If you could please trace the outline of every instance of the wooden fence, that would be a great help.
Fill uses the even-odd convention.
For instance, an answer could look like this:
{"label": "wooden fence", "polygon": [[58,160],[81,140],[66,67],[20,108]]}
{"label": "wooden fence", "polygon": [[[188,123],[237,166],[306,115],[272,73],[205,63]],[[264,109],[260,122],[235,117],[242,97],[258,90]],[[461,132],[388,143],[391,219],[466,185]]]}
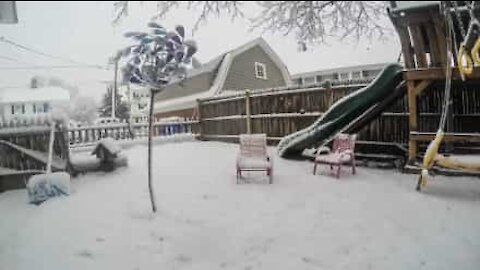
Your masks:
{"label": "wooden fence", "polygon": [[[39,152],[48,152],[48,148],[51,128],[45,124],[44,125],[26,126],[12,126],[0,128],[0,140],[12,143],[20,147]],[[68,137],[67,128],[63,126],[56,126],[53,152],[55,156],[61,159],[68,159],[69,152],[68,149]]]}
{"label": "wooden fence", "polygon": [[[283,137],[306,127],[311,124],[329,108],[334,102],[366,85],[362,84],[327,87],[316,86],[309,88],[251,92],[248,97],[244,93],[231,96],[199,100],[198,105],[199,117],[199,130],[203,139],[229,141],[236,140],[238,135],[247,131],[247,105],[246,98],[250,99],[250,123],[252,133],[266,133],[270,142],[277,142]],[[406,152],[409,133],[407,96],[403,95],[379,117],[358,132],[359,145],[366,145],[362,151],[382,153],[383,149],[377,145],[390,146]],[[453,87],[452,132],[463,133],[480,132],[480,85],[471,83],[454,83]],[[431,132],[437,131],[443,105],[443,83],[436,83],[431,85],[419,99],[419,130]]]}

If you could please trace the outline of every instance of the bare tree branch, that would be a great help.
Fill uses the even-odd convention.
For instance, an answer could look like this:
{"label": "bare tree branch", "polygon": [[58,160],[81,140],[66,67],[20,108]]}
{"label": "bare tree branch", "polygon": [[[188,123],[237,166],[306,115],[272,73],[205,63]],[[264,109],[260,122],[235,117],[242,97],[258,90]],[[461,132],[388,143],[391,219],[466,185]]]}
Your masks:
{"label": "bare tree branch", "polygon": [[[260,12],[257,16],[250,18],[251,28],[274,33],[280,32],[285,35],[294,34],[298,42],[306,48],[306,44],[323,43],[326,38],[335,37],[341,40],[347,37],[353,37],[357,39],[364,37],[371,39],[375,37],[382,37],[392,29],[383,24],[386,20],[386,1],[257,1]],[[157,18],[162,18],[177,8],[184,7],[188,9],[200,10],[200,14],[196,20],[193,31],[197,30],[202,22],[206,22],[211,15],[218,17],[222,15],[228,16],[233,20],[240,17],[244,17],[241,1],[157,1],[157,7],[158,11]],[[120,1],[115,3],[115,7],[119,10],[117,18],[120,18],[128,13],[128,1]]]}
{"label": "bare tree branch", "polygon": [[379,23],[386,17],[385,4],[383,1],[262,1],[257,3],[263,8],[261,14],[252,20],[252,29],[262,29],[263,31],[280,32],[286,35],[294,32],[299,42],[309,43],[324,42],[326,37],[337,37],[341,39],[352,36],[358,39],[363,36],[370,38],[377,36],[381,37],[388,31],[388,27]]}
{"label": "bare tree branch", "polygon": [[210,16],[214,16],[218,17],[222,15],[227,15],[233,20],[239,17],[243,17],[244,15],[241,9],[242,2],[238,1],[158,1],[157,4],[158,14],[154,18],[156,19],[165,17],[172,9],[182,7],[182,6],[188,8],[186,9],[201,10],[199,17],[196,20],[193,30],[194,32],[199,29],[200,24],[207,21]]}
{"label": "bare tree branch", "polygon": [[119,22],[122,17],[128,16],[128,7],[129,1],[116,1],[114,4],[114,12],[116,13],[114,19],[113,18],[113,23],[115,24]]}

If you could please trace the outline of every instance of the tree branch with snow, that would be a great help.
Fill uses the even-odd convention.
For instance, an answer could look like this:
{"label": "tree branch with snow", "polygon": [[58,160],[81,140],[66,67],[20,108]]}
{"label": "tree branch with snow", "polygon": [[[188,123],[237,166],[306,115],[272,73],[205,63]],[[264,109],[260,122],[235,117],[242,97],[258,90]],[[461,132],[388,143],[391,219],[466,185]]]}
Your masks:
{"label": "tree branch with snow", "polygon": [[[249,18],[251,30],[257,29],[275,33],[279,32],[286,35],[293,34],[299,43],[305,48],[307,44],[324,43],[326,38],[333,37],[341,39],[348,37],[353,37],[357,39],[364,37],[371,39],[377,37],[382,37],[392,29],[382,23],[386,18],[386,1],[255,1],[260,13],[255,16]],[[211,16],[229,16],[232,20],[245,16],[243,10],[245,4],[241,1],[157,1],[157,18],[162,18],[176,9],[183,8],[201,11],[195,23],[194,31]],[[127,14],[129,1],[120,1],[115,4],[118,15],[116,21]]]}

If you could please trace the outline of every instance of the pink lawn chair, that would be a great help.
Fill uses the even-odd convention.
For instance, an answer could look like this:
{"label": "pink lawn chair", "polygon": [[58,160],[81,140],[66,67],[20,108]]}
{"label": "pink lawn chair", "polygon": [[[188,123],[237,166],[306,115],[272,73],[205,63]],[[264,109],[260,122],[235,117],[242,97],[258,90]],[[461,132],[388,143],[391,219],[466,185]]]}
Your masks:
{"label": "pink lawn chair", "polygon": [[340,134],[334,139],[332,149],[331,151],[328,147],[320,147],[317,151],[314,162],[313,174],[315,175],[316,173],[317,164],[326,164],[330,165],[330,170],[333,170],[336,165],[337,168],[335,174],[338,179],[340,176],[340,172],[342,164],[347,164],[351,165],[352,169],[352,174],[356,174],[355,161],[354,151],[355,145],[356,135]]}
{"label": "pink lawn chair", "polygon": [[239,153],[237,157],[236,165],[237,173],[237,185],[241,177],[242,179],[242,171],[265,171],[269,179],[269,184],[272,184],[273,180],[273,167],[272,160],[268,154],[267,147],[266,134],[240,134],[240,140]]}

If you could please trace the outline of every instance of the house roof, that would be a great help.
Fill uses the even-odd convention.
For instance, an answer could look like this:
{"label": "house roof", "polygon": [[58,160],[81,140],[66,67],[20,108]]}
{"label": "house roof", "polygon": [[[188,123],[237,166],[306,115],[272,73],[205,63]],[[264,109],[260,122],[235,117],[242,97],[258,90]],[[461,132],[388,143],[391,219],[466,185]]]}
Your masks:
{"label": "house roof", "polygon": [[367,70],[378,69],[382,69],[387,65],[391,63],[376,63],[374,64],[369,64],[361,65],[349,66],[333,68],[318,70],[310,72],[299,73],[292,75],[292,79],[294,79],[302,77],[307,77],[311,76],[328,74],[340,72],[356,71]]}
{"label": "house roof", "polygon": [[24,102],[47,101],[70,101],[70,95],[68,91],[62,88],[58,87],[41,87],[43,88],[25,89],[6,89],[0,90],[0,103],[9,103]]}
{"label": "house roof", "polygon": [[[208,72],[216,72],[214,75],[214,80],[210,88],[200,93],[190,95],[158,102],[155,103],[154,110],[157,113],[193,108],[196,104],[196,100],[215,96],[221,93],[231,64],[234,58],[244,52],[256,46],[260,46],[271,58],[280,70],[287,85],[291,83],[290,75],[287,68],[279,57],[268,44],[264,39],[260,37],[232,50],[226,52],[208,62],[197,69],[193,69],[187,73],[187,79]],[[178,83],[178,81],[176,81],[171,84]]]}

